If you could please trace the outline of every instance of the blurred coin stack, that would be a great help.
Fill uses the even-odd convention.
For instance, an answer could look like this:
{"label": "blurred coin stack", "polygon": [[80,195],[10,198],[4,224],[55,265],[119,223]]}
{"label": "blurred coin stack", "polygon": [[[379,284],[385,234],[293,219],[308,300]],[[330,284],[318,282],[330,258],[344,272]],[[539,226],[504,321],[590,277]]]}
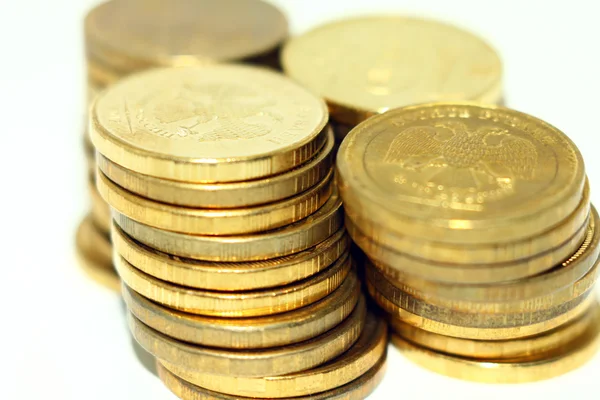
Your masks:
{"label": "blurred coin stack", "polygon": [[324,102],[276,72],[253,67],[222,65],[216,66],[158,69],[126,78],[100,95],[90,113],[90,133],[97,152],[97,188],[113,211],[114,262],[121,279],[132,334],[141,346],[157,358],[160,378],[178,396],[185,399],[262,397],[364,398],[380,380],[384,370],[387,335],[386,324],[368,313],[348,251],[350,241],[343,227],[343,212],[333,177],[333,135],[327,125],[328,114]]}
{"label": "blurred coin stack", "polygon": [[595,353],[600,329],[600,313],[593,290],[597,278],[599,247],[598,215],[590,203],[590,195],[581,155],[573,143],[559,130],[535,118],[509,109],[461,104],[439,103],[392,110],[362,123],[351,132],[340,147],[337,162],[339,186],[346,214],[346,226],[352,238],[368,255],[367,284],[371,296],[389,315],[394,334],[392,341],[411,359],[437,372],[458,378],[488,382],[521,382],[544,379],[564,373],[581,365]]}
{"label": "blurred coin stack", "polygon": [[[288,35],[287,20],[281,12],[271,5],[259,0],[225,0],[219,1],[195,0],[116,0],[103,3],[90,11],[85,20],[85,35],[87,66],[87,89],[88,103],[91,104],[98,93],[124,77],[136,72],[155,67],[170,66],[202,65],[216,62],[237,61],[268,66],[278,68],[279,47]],[[111,247],[109,239],[110,217],[109,208],[98,194],[94,184],[95,159],[94,148],[86,131],[84,145],[89,171],[89,184],[92,208],[90,213],[81,224],[77,236],[77,248],[84,267],[95,276],[103,277],[102,281],[113,287],[120,286],[109,254],[103,251]]]}
{"label": "blurred coin stack", "polygon": [[401,16],[368,16],[337,21],[324,25],[288,41],[282,50],[282,68],[286,74],[326,100],[329,107],[331,122],[339,144],[354,126],[371,116],[398,107],[434,101],[475,101],[492,104],[500,103],[502,94],[502,66],[498,55],[490,46],[473,34],[444,23]]}

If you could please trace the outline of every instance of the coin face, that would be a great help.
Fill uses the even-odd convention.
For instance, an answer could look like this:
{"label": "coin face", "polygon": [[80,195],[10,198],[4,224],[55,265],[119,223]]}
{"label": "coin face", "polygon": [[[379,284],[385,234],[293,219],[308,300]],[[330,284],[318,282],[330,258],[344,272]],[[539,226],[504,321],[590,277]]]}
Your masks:
{"label": "coin face", "polygon": [[257,0],[223,0],[219,1],[201,0],[127,0],[125,1],[108,1],[91,11],[85,21],[85,29],[89,52],[96,53],[102,50],[110,55],[115,54],[136,60],[140,63],[156,65],[177,65],[195,63],[205,60],[225,61],[242,59],[259,55],[274,49],[287,35],[287,23],[284,15],[276,8],[265,2]]}
{"label": "coin face", "polygon": [[[327,136],[324,130],[328,115],[324,102],[286,78],[267,70],[245,66],[227,66],[178,68],[155,70],[123,80],[99,96],[91,113],[92,140],[98,151],[112,161],[140,173],[177,180],[204,181],[235,181],[270,175],[296,166],[311,158],[321,147]],[[285,165],[277,166],[271,158],[286,158]],[[223,164],[230,164],[232,172],[228,176],[223,170]]]}
{"label": "coin face", "polygon": [[[556,224],[572,212],[580,201],[584,180],[583,160],[575,145],[562,133],[555,128],[533,117],[514,111],[501,108],[454,104],[431,104],[395,110],[366,121],[351,132],[339,151],[338,167],[348,198],[358,195],[380,205],[394,215],[435,226],[451,230],[465,241],[484,241],[480,233],[469,236],[474,230],[513,223],[522,218],[544,215],[518,232],[498,232],[486,232],[506,241],[538,232]],[[414,236],[424,235],[432,241],[435,233],[427,228]]]}
{"label": "coin face", "polygon": [[322,26],[290,41],[284,48],[282,55],[283,68],[288,75],[324,97],[332,107],[332,116],[337,120],[351,124],[359,122],[361,117],[351,113],[366,114],[384,112],[391,108],[426,102],[472,100],[495,104],[500,98],[501,62],[495,51],[478,37],[449,25],[434,21],[394,16],[386,17],[366,17],[341,21]]}

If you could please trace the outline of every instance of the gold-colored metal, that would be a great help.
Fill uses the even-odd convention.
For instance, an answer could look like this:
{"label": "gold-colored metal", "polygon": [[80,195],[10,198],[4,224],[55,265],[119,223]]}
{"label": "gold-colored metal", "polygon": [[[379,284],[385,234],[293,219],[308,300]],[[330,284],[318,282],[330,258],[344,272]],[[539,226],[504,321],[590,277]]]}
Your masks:
{"label": "gold-colored metal", "polygon": [[167,362],[198,373],[207,373],[240,377],[258,377],[282,375],[305,370],[322,364],[343,353],[357,341],[362,331],[365,322],[366,308],[364,299],[361,299],[349,317],[333,329],[313,339],[292,345],[268,349],[248,350],[225,350],[188,344],[168,337],[147,326],[129,314],[129,323],[132,334],[141,346],[163,363]]}
{"label": "gold-colored metal", "polygon": [[90,212],[95,224],[102,232],[108,236],[110,233],[112,222],[112,220],[110,208],[106,202],[102,198],[96,187],[95,183],[91,178],[88,182],[88,186],[91,202],[91,212]]}
{"label": "gold-colored metal", "polygon": [[91,109],[90,118],[91,138],[97,150],[111,161],[136,172],[156,177],[188,182],[232,182],[261,178],[288,171],[301,165],[315,156],[327,138],[327,109],[322,100],[287,78],[267,69],[235,65],[160,69],[145,72],[123,79],[99,95]]}
{"label": "gold-colored metal", "polygon": [[488,301],[463,299],[459,296],[452,298],[445,298],[439,297],[434,293],[424,293],[404,285],[399,288],[375,268],[367,268],[367,280],[382,294],[407,310],[413,313],[444,322],[455,323],[462,319],[464,323],[488,326],[496,323],[501,324],[495,326],[508,326],[521,323],[520,321],[538,322],[556,316],[550,310],[560,311],[579,296],[590,291],[597,281],[600,263],[597,257],[586,264],[593,266],[582,278],[558,290],[546,292],[537,297],[521,299]]}
{"label": "gold-colored metal", "polygon": [[583,160],[575,145],[561,131],[538,119],[507,108],[470,104],[448,103],[412,106],[390,111],[372,118],[356,127],[342,143],[337,157],[338,181],[344,203],[354,210],[363,210],[375,227],[383,225],[395,232],[430,241],[463,244],[502,243],[522,240],[545,232],[571,215],[580,203],[585,181]]}
{"label": "gold-colored metal", "polygon": [[330,362],[313,369],[282,376],[265,376],[254,378],[231,376],[217,376],[214,372],[206,373],[196,373],[192,371],[187,371],[179,365],[164,363],[165,367],[176,375],[187,381],[199,386],[213,391],[242,397],[263,398],[283,398],[303,396],[329,391],[354,381],[380,365],[386,359],[387,337],[387,327],[383,320],[369,313],[367,316],[364,329],[359,339],[349,350]]}
{"label": "gold-colored metal", "polygon": [[216,2],[209,0],[172,0],[167,2],[158,0],[107,1],[93,9],[85,19],[85,35],[88,58],[95,58],[105,63],[129,72],[155,66],[177,66],[257,58],[276,49],[287,36],[288,26],[284,14],[267,2],[256,0],[224,0]]}
{"label": "gold-colored metal", "polygon": [[400,280],[395,280],[386,275],[392,285],[401,291],[431,304],[467,311],[479,310],[484,313],[500,301],[502,310],[510,309],[524,312],[556,306],[571,299],[574,295],[588,290],[594,283],[598,275],[597,266],[600,249],[600,227],[598,223],[598,214],[594,208],[594,215],[591,223],[588,227],[585,240],[578,250],[567,259],[544,274],[537,275],[516,281],[492,285],[466,285],[438,283],[410,277],[404,277]]}
{"label": "gold-colored metal", "polygon": [[351,268],[351,259],[346,253],[330,267],[318,274],[301,281],[286,286],[269,289],[240,292],[217,292],[184,287],[154,278],[137,269],[127,262],[124,258],[117,255],[114,259],[115,266],[122,280],[133,290],[150,299],[159,303],[175,309],[201,315],[224,317],[247,317],[271,315],[293,310],[313,303],[325,297],[339,287],[348,274]]}
{"label": "gold-colored metal", "polygon": [[86,63],[87,65],[87,77],[89,84],[90,84],[96,87],[104,88],[116,82],[120,79],[129,74],[124,71],[115,71],[114,69],[107,65],[102,64],[96,61],[92,58],[88,58]]}
{"label": "gold-colored metal", "polygon": [[327,100],[333,119],[349,125],[355,125],[373,114],[381,113],[393,108],[434,101],[476,101],[484,103],[498,103],[501,99],[502,65],[497,53],[477,36],[441,22],[398,16],[368,16],[329,23],[288,41],[282,52],[282,65],[285,73]]}
{"label": "gold-colored metal", "polygon": [[514,339],[506,340],[478,340],[459,338],[437,334],[414,327],[395,318],[391,318],[390,325],[393,332],[403,339],[413,344],[439,352],[469,358],[495,360],[503,359],[507,360],[517,358],[532,357],[551,352],[570,345],[575,341],[579,339],[593,321],[593,313],[588,310],[576,319],[542,334]]}
{"label": "gold-colored metal", "polygon": [[100,232],[96,227],[91,216],[89,215],[82,220],[77,230],[76,237],[76,251],[80,266],[93,280],[108,288],[118,292],[120,287],[120,281],[113,267],[112,262],[110,243],[107,237]]}
{"label": "gold-colored metal", "polygon": [[280,286],[295,282],[313,275],[327,268],[343,255],[349,251],[350,239],[343,229],[338,231],[322,242],[301,252],[288,256],[262,261],[230,263],[203,261],[175,256],[155,250],[131,238],[114,223],[112,234],[112,240],[115,252],[141,271],[162,280],[189,287],[221,291],[235,291],[259,289]]}
{"label": "gold-colored metal", "polygon": [[291,225],[271,231],[258,234],[219,237],[181,234],[154,228],[136,222],[119,213],[114,213],[113,217],[118,226],[131,237],[144,244],[160,251],[182,257],[221,262],[231,262],[264,260],[291,255],[303,251],[320,243],[328,238],[340,229],[343,225],[343,213],[339,196],[335,187],[332,195],[328,201],[316,212],[307,218]]}
{"label": "gold-colored metal", "polygon": [[[590,194],[589,185],[586,180],[583,196],[576,210],[567,218],[547,231],[520,241],[482,245],[448,244],[413,238],[410,233],[400,234],[392,232],[384,226],[375,226],[369,222],[367,216],[345,204],[345,212],[351,223],[358,231],[356,236],[366,236],[364,247],[373,247],[373,253],[381,253],[382,258],[386,255],[384,251],[389,249],[408,256],[397,265],[400,269],[405,263],[417,263],[415,273],[425,267],[418,261],[426,259],[428,264],[442,264],[434,271],[423,271],[423,276],[436,276],[436,280],[444,281],[444,271],[460,264],[460,268],[470,268],[471,272],[466,276],[460,278],[477,284],[476,279],[487,280],[494,283],[504,280],[511,280],[534,275],[562,261],[575,252],[583,240],[584,233],[590,209]],[[564,257],[548,264],[547,254],[555,254],[559,247],[562,254],[567,251]],[[481,272],[473,271],[477,268],[485,269]],[[405,271],[410,271],[407,265]],[[379,246],[385,250],[378,250]],[[542,262],[545,257],[547,262]],[[580,238],[579,243],[575,239]]]}
{"label": "gold-colored metal", "polygon": [[99,93],[103,90],[103,87],[94,82],[90,81],[88,81],[86,89],[87,89],[87,105],[92,104],[95,99]]}
{"label": "gold-colored metal", "polygon": [[466,285],[484,285],[492,291],[496,286],[490,284],[498,284],[500,292],[496,296],[510,295],[503,292],[501,283],[514,281],[545,273],[554,267],[560,264],[576,252],[590,236],[588,219],[585,224],[579,228],[571,238],[561,245],[547,252],[534,257],[507,263],[474,265],[470,264],[446,264],[413,257],[403,253],[399,253],[391,248],[385,247],[377,243],[358,229],[347,213],[346,216],[346,226],[354,242],[368,254],[373,264],[383,272],[389,278],[395,282],[402,282],[410,286],[423,288],[428,285],[423,281],[429,280],[462,288]]}
{"label": "gold-colored metal", "polygon": [[326,178],[310,189],[296,196],[276,203],[236,209],[209,209],[187,208],[158,202],[141,197],[125,190],[109,180],[100,170],[97,174],[96,183],[99,192],[102,197],[113,209],[126,216],[141,223],[158,228],[182,233],[212,235],[235,235],[267,231],[291,224],[307,217],[317,211],[330,197],[333,189],[333,170],[330,171]]}
{"label": "gold-colored metal", "polygon": [[167,308],[147,299],[124,285],[122,291],[125,302],[130,312],[143,323],[164,334],[182,341],[211,347],[241,349],[253,349],[283,346],[311,339],[335,327],[349,315],[357,304],[360,294],[360,286],[354,272],[350,272],[339,288],[321,300],[302,308],[273,316],[235,319],[198,316]]}
{"label": "gold-colored metal", "polygon": [[581,366],[596,354],[600,340],[600,314],[597,303],[589,312],[593,313],[593,319],[578,339],[553,351],[534,357],[524,357],[505,360],[479,360],[472,358],[464,358],[447,354],[435,352],[410,343],[393,334],[392,341],[403,353],[409,359],[426,368],[442,374],[461,379],[491,383],[521,383],[548,379],[563,374]]}
{"label": "gold-colored metal", "polygon": [[[374,301],[393,317],[415,327],[439,334],[455,337],[479,340],[506,340],[536,335],[551,330],[576,318],[588,308],[594,296],[590,295],[593,290],[583,294],[570,302],[559,307],[532,315],[505,314],[507,324],[501,316],[491,316],[488,321],[480,321],[487,319],[476,314],[466,315],[455,312],[457,324],[462,322],[465,326],[455,324],[455,319],[446,317],[446,323],[420,315],[415,314],[402,308],[376,290],[371,283],[367,282],[368,290]],[[522,318],[519,324],[518,318]]]}
{"label": "gold-colored metal", "polygon": [[[370,370],[359,378],[341,387],[324,392],[286,399],[290,400],[362,400],[368,397],[376,388],[383,378],[386,370],[386,364],[385,359],[382,359]],[[175,395],[184,400],[250,400],[250,398],[244,398],[210,391],[191,384],[173,374],[158,362],[157,363],[158,375],[162,381]]]}
{"label": "gold-colored metal", "polygon": [[116,164],[99,154],[97,158],[99,169],[112,181],[123,188],[146,198],[173,205],[202,208],[238,208],[261,205],[289,198],[310,189],[326,178],[333,163],[333,154],[334,140],[333,135],[330,131],[326,144],[315,157],[304,164],[288,172],[268,178],[242,182],[210,184],[179,182],[143,175],[124,168]]}

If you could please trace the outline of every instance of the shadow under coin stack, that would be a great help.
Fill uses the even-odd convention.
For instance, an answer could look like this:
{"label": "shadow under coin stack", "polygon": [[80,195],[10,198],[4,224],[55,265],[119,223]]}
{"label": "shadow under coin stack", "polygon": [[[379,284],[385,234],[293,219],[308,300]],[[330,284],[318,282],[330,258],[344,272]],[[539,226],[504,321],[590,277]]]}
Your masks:
{"label": "shadow under coin stack", "polygon": [[[91,104],[98,93],[119,80],[133,73],[155,67],[196,65],[227,61],[237,61],[279,68],[278,60],[280,46],[287,36],[288,28],[285,16],[273,6],[260,0],[147,0],[116,0],[103,3],[90,11],[85,20],[85,34],[87,65],[87,102]],[[95,150],[86,132],[84,143],[85,152],[90,172],[89,181],[92,210],[80,225],[77,235],[77,246],[82,263],[90,273],[111,287],[120,287],[109,253],[105,254],[104,249],[109,249],[110,214],[108,205],[101,199],[95,187]]]}
{"label": "shadow under coin stack", "polygon": [[122,80],[98,97],[90,115],[90,131],[98,156],[97,188],[113,211],[114,263],[123,282],[123,296],[128,307],[131,332],[140,345],[157,358],[160,378],[178,396],[185,399],[258,397],[273,398],[310,396],[314,398],[365,397],[380,380],[384,370],[387,333],[386,323],[368,313],[348,251],[350,241],[343,227],[343,212],[333,177],[333,134],[327,126],[327,106],[318,98],[278,73],[254,67],[224,65],[153,70]]}
{"label": "shadow under coin stack", "polygon": [[476,101],[493,104],[501,101],[502,66],[498,54],[477,36],[441,22],[398,16],[370,16],[337,21],[324,25],[288,41],[282,51],[282,68],[286,74],[326,100],[329,107],[331,122],[339,144],[352,128],[370,116],[398,107],[434,101]]}
{"label": "shadow under coin stack", "polygon": [[598,271],[599,235],[598,215],[590,203],[590,195],[581,155],[576,147],[561,131],[537,119],[509,109],[459,104],[430,104],[393,110],[362,123],[351,132],[340,147],[337,163],[339,184],[346,214],[346,226],[352,238],[368,255],[367,286],[373,298],[389,315],[394,333],[393,341],[408,358],[436,372],[463,379],[499,383],[516,383],[550,378],[580,366],[595,353],[600,329],[600,312],[594,291]]}

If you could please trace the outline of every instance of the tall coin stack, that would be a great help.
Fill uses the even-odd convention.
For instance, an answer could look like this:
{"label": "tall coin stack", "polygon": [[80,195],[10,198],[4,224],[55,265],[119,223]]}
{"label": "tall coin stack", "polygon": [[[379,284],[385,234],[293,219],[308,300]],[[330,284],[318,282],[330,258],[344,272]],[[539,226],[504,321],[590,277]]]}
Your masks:
{"label": "tall coin stack", "polygon": [[600,235],[597,212],[590,205],[590,196],[582,158],[577,148],[562,132],[538,119],[509,109],[462,104],[440,103],[396,109],[370,119],[352,130],[340,148],[337,161],[339,184],[346,214],[346,226],[352,238],[368,255],[367,286],[373,298],[389,315],[394,333],[393,341],[407,357],[432,370],[458,378],[487,382],[522,382],[550,378],[578,367],[593,355],[599,342],[600,312],[593,290],[597,278]]}
{"label": "tall coin stack", "polygon": [[[136,72],[155,67],[195,65],[226,61],[239,61],[278,68],[278,58],[280,45],[287,36],[288,28],[285,16],[273,6],[260,0],[224,0],[218,1],[196,0],[115,0],[103,3],[90,11],[85,21],[88,103],[92,103],[98,93],[124,77]],[[118,288],[120,284],[112,266],[109,237],[110,225],[110,210],[95,188],[95,159],[94,148],[86,131],[84,145],[90,173],[89,186],[92,208],[90,213],[81,224],[77,234],[77,245],[82,264],[89,272],[114,288]]]}
{"label": "tall coin stack", "polygon": [[338,144],[353,127],[370,116],[398,107],[434,101],[476,101],[493,104],[501,101],[502,77],[502,66],[498,54],[477,36],[441,22],[400,16],[368,16],[337,21],[324,25],[288,41],[282,50],[282,68],[286,74],[316,94],[324,98],[328,105]]}
{"label": "tall coin stack", "polygon": [[333,135],[327,125],[328,114],[324,102],[278,73],[254,67],[222,65],[154,70],[124,79],[99,96],[90,114],[90,133],[98,155],[97,187],[101,195],[113,210],[114,261],[121,280],[132,334],[141,346],[157,358],[160,378],[178,396],[185,399],[205,398],[286,397],[334,398],[350,394],[356,398],[365,397],[381,379],[384,370],[387,335],[386,323],[368,313],[349,255],[349,239],[344,229],[341,203],[333,178]]}

